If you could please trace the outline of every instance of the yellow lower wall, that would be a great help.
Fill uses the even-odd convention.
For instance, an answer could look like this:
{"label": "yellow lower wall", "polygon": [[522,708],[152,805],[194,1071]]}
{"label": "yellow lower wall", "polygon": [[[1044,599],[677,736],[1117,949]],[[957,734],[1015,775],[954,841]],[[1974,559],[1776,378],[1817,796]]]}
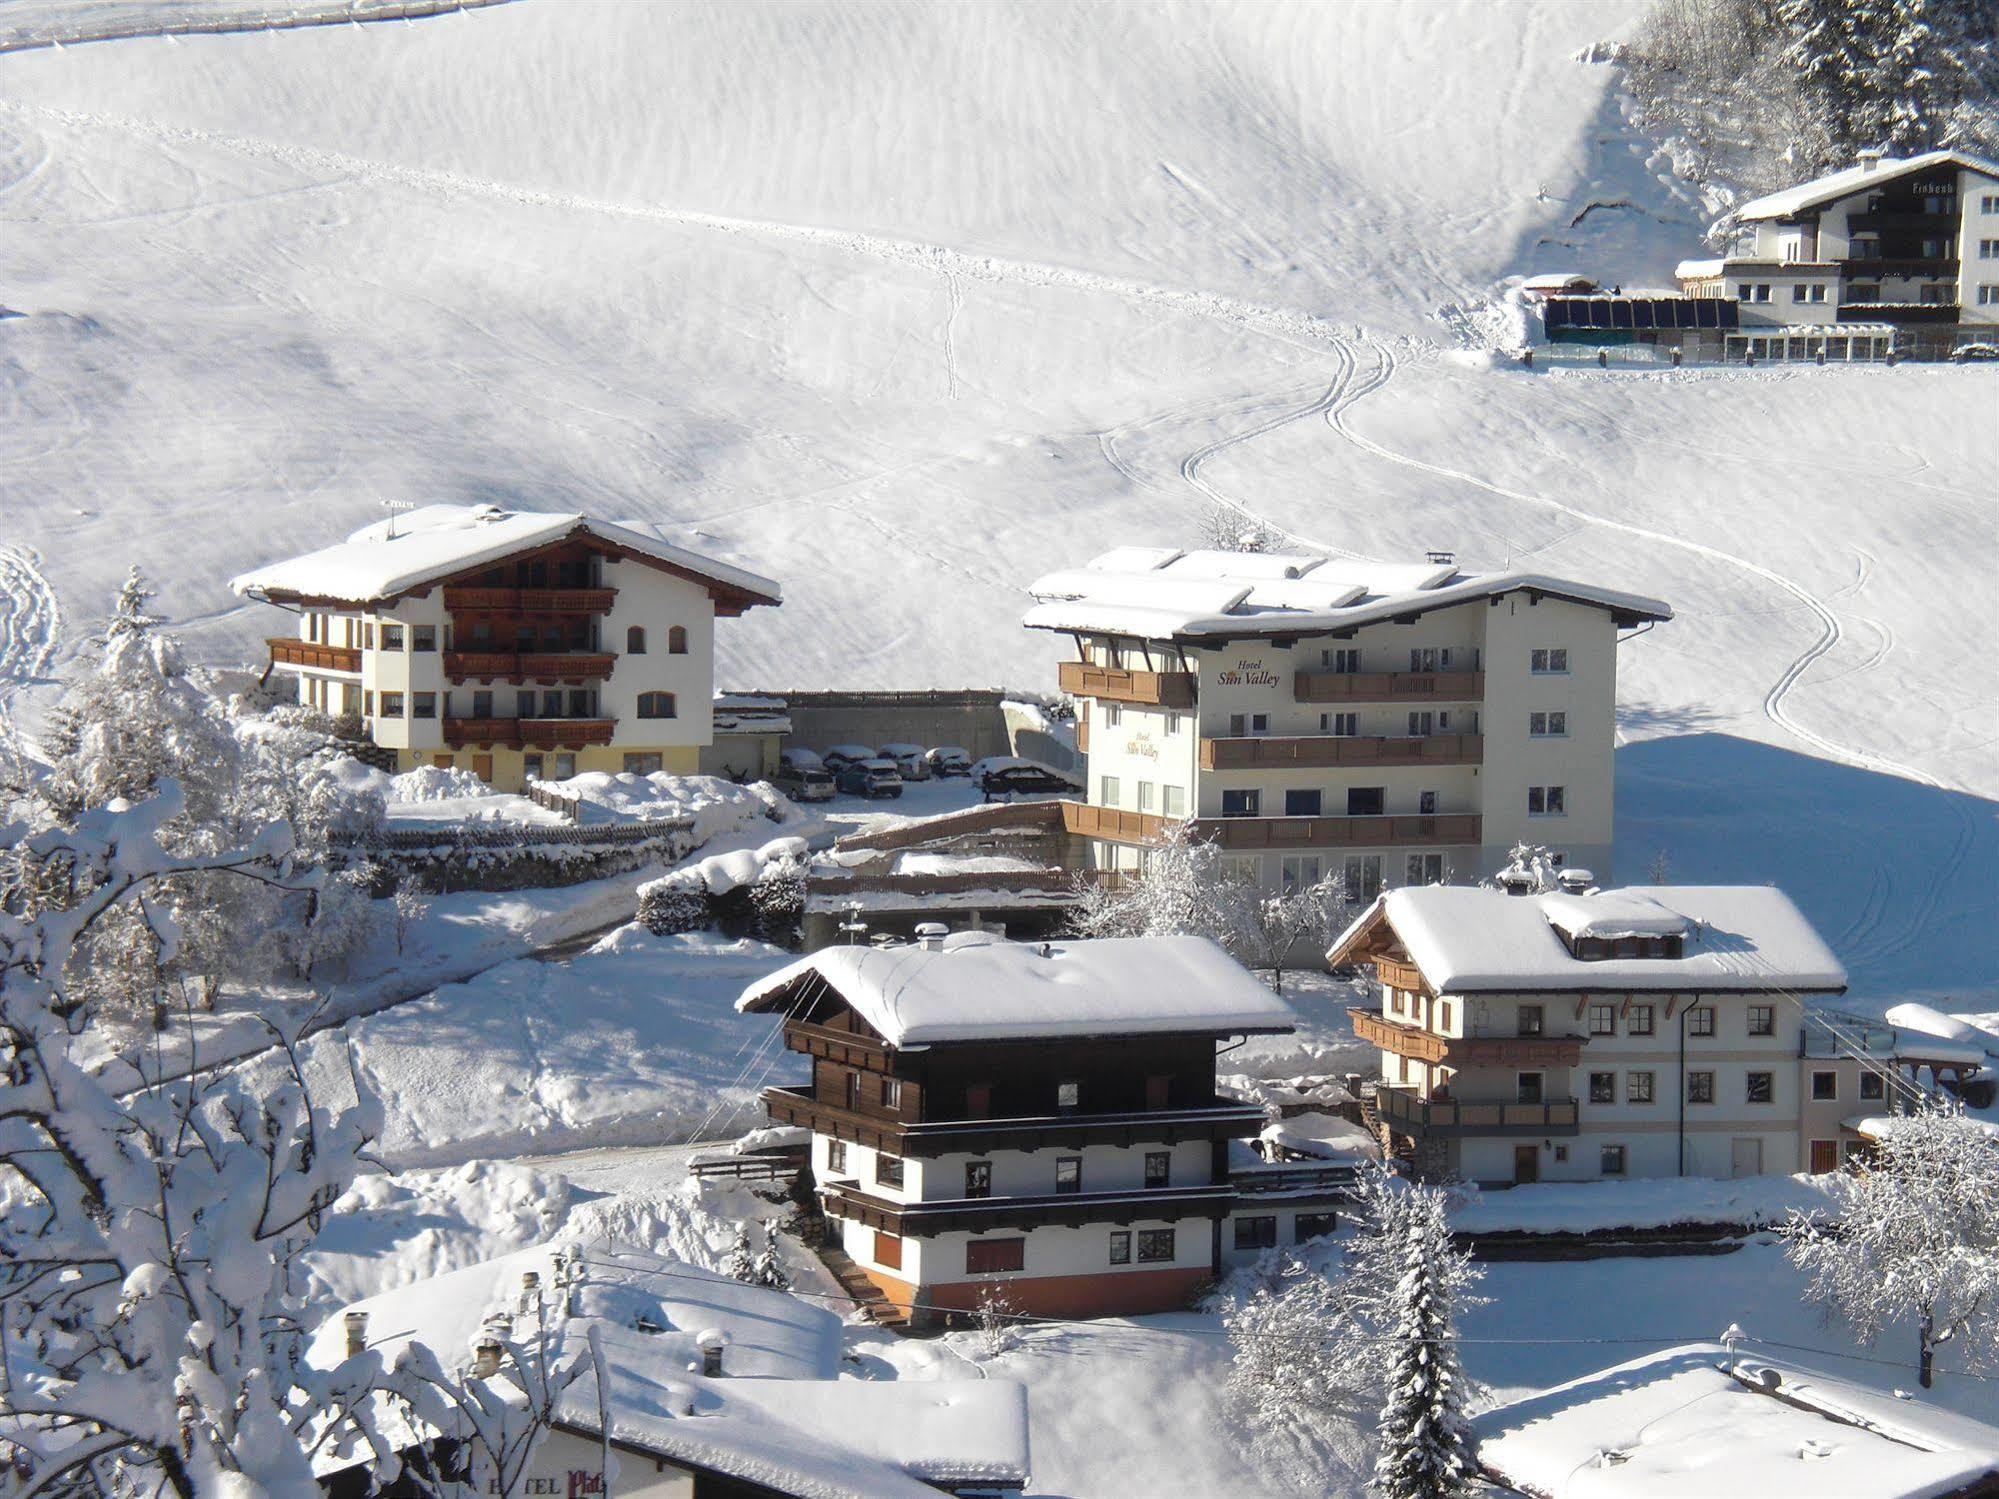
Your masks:
{"label": "yellow lower wall", "polygon": [[[442,765],[476,773],[484,769],[484,761],[491,760],[491,783],[498,792],[521,792],[525,786],[525,751],[496,746],[492,751],[457,750],[397,750],[397,768],[400,773],[423,765]],[[661,769],[669,773],[690,775],[698,772],[700,749],[689,745],[658,746],[622,745],[613,747],[590,747],[575,751],[575,773],[594,772],[618,773],[624,770],[627,754],[659,754]],[[543,751],[543,778],[554,779],[557,774],[555,753]]]}

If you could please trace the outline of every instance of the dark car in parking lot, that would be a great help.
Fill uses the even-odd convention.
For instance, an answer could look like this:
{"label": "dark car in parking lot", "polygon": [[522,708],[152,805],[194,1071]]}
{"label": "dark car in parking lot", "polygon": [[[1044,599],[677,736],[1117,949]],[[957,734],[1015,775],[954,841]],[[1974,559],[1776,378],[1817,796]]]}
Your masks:
{"label": "dark car in parking lot", "polygon": [[838,770],[836,780],[837,789],[845,794],[874,798],[902,796],[903,782],[893,761],[876,758],[849,763]]}
{"label": "dark car in parking lot", "polygon": [[1081,784],[1076,778],[1042,763],[1011,757],[993,757],[977,763],[971,770],[971,778],[986,798],[1026,794],[1068,793],[1081,790]]}

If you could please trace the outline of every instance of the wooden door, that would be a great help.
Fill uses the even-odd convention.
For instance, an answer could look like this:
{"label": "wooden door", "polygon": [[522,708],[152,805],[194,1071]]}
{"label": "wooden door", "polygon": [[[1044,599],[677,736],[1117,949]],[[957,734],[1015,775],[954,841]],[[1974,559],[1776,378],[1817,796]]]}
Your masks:
{"label": "wooden door", "polygon": [[1539,1147],[1534,1145],[1519,1145],[1514,1147],[1514,1184],[1528,1184],[1538,1181]]}
{"label": "wooden door", "polygon": [[455,764],[455,757],[448,754],[433,754],[433,763],[434,767],[449,769]]}
{"label": "wooden door", "polygon": [[1815,1174],[1825,1174],[1837,1171],[1839,1164],[1838,1142],[1833,1140],[1811,1140],[1810,1145],[1810,1173]]}
{"label": "wooden door", "polygon": [[493,780],[494,768],[493,756],[489,754],[475,754],[472,758],[472,767],[474,774],[484,781],[490,784]]}

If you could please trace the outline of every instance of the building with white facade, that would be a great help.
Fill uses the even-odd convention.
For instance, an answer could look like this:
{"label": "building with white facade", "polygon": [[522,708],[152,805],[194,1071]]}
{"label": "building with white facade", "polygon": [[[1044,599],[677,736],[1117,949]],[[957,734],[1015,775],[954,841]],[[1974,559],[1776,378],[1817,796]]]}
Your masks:
{"label": "building with white facade", "polygon": [[1232,1165],[1230,1142],[1253,1139],[1267,1126],[1264,1107],[1216,1094],[1216,1047],[1231,1038],[1293,1030],[1291,1010],[1211,941],[1192,937],[1013,944],[987,932],[966,932],[904,946],[823,948],[746,989],[738,1009],[783,1015],[785,1045],[812,1058],[812,1083],[764,1090],[771,1121],[811,1130],[810,1177],[835,1245],[902,1318],[918,1325],[975,1308],[983,1288],[999,1283],[1019,1310],[1056,1317],[1125,1314],[1178,1308],[1235,1257],[1325,1234],[1351,1167]]}
{"label": "building with white facade", "polygon": [[1740,327],[1727,335],[1730,351],[1772,357],[1880,357],[1891,347],[1915,353],[1941,354],[1957,343],[1999,338],[1999,165],[1958,150],[1938,150],[1899,160],[1865,152],[1855,166],[1743,204],[1730,215],[1736,242],[1724,256],[1683,261],[1675,273],[1687,297],[1735,301]]}
{"label": "building with white facade", "polygon": [[1879,1052],[1812,1017],[1806,1001],[1845,990],[1845,970],[1794,904],[1775,888],[1654,886],[1600,890],[1573,874],[1563,889],[1514,895],[1493,887],[1424,887],[1386,891],[1337,941],[1328,958],[1335,967],[1371,962],[1381,985],[1379,1008],[1350,1010],[1359,1039],[1382,1049],[1377,1124],[1390,1148],[1425,1172],[1497,1184],[1689,1175],[1717,1177],[1832,1170],[1858,1141],[1841,1120],[1859,1111],[1887,1112],[1908,1102],[1889,1047]]}
{"label": "building with white facade", "polygon": [[714,729],[714,622],[781,601],[778,584],[673,545],[643,523],[611,524],[578,514],[510,511],[491,505],[437,505],[365,527],[339,544],[233,578],[234,591],[296,612],[297,633],[269,640],[272,668],[296,675],[299,701],[357,724],[398,771],[422,765],[457,766],[506,791],[584,771],[695,772]]}
{"label": "building with white facade", "polygon": [[1352,898],[1366,898],[1383,886],[1463,879],[1498,868],[1518,841],[1556,847],[1572,862],[1608,869],[1613,835],[1616,656],[1620,635],[1672,617],[1658,600],[1523,571],[1467,575],[1441,553],[1416,564],[1383,564],[1294,553],[1255,554],[1123,548],[1036,581],[1026,625],[1071,637],[1077,657],[1060,665],[1060,685],[1080,702],[1079,741],[1088,758],[1087,797],[1071,818],[1095,868],[1134,870],[1171,820],[1190,819],[1244,875],[1271,889],[1344,874]]}

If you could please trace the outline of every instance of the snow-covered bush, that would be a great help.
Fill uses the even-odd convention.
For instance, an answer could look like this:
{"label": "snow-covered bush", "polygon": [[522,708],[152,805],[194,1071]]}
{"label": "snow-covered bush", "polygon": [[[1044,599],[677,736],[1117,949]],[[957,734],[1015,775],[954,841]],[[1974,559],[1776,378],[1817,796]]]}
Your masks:
{"label": "snow-covered bush", "polygon": [[1022,1314],[1019,1307],[1008,1292],[1004,1283],[993,1281],[983,1285],[975,1304],[975,1316],[980,1352],[988,1359],[1001,1357],[1017,1345]]}
{"label": "snow-covered bush", "polygon": [[1871,1343],[1890,1326],[1908,1317],[1916,1326],[1920,1383],[1931,1387],[1936,1350],[1954,1345],[1967,1369],[1985,1369],[1999,1362],[1999,1140],[1954,1104],[1929,1103],[1915,1114],[1885,1122],[1874,1157],[1834,1187],[1841,1201],[1833,1213],[1798,1216],[1783,1230],[1788,1255],[1809,1276],[1808,1295],[1847,1323],[1862,1342]]}

